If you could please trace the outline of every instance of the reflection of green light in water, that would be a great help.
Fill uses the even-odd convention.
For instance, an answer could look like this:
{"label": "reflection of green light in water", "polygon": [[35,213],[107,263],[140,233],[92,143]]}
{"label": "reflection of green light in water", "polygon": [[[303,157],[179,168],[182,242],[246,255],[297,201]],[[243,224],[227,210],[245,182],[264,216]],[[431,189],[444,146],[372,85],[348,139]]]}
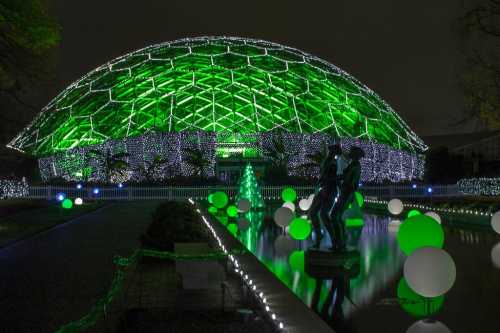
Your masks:
{"label": "reflection of green light in water", "polygon": [[227,215],[230,217],[236,217],[238,214],[238,210],[236,206],[232,205],[230,205],[229,207],[228,205],[226,212],[227,210]]}
{"label": "reflection of green light in water", "polygon": [[403,276],[398,284],[397,293],[398,300],[402,308],[408,313],[413,316],[418,318],[422,318],[427,317],[436,313],[442,308],[444,301],[444,295],[433,298],[425,298],[415,293],[408,285],[406,281]]}
{"label": "reflection of green light in water", "polygon": [[307,238],[311,233],[311,225],[306,219],[300,218],[294,218],[291,223],[289,227],[289,233],[291,237],[297,240],[303,240]]}
{"label": "reflection of green light in water", "polygon": [[238,227],[235,223],[229,223],[231,224],[227,225],[227,229],[231,232],[231,235],[232,233],[234,237],[235,236],[237,235]]}
{"label": "reflection of green light in water", "polygon": [[62,208],[67,209],[71,209],[73,207],[73,203],[72,200],[68,199],[64,199],[62,202]]}
{"label": "reflection of green light in water", "polygon": [[415,250],[422,247],[427,246],[442,248],[444,243],[444,231],[440,224],[432,218],[426,215],[417,215],[405,220],[401,225],[397,234],[397,239],[402,251],[408,256]]}
{"label": "reflection of green light in water", "polygon": [[410,210],[407,215],[407,218],[409,218],[414,216],[421,215],[421,212],[419,210],[413,209],[414,210]]}
{"label": "reflection of green light in water", "polygon": [[300,272],[304,272],[304,265],[305,255],[304,251],[293,251],[289,257],[288,261],[290,265],[291,268],[295,270]]}
{"label": "reflection of green light in water", "polygon": [[283,201],[288,202],[294,202],[296,198],[296,192],[293,188],[287,187],[289,188],[285,188],[282,192],[282,197]]}
{"label": "reflection of green light in water", "polygon": [[216,207],[212,206],[208,208],[208,212],[211,214],[215,215],[217,213],[218,209]]}
{"label": "reflection of green light in water", "polygon": [[227,205],[228,201],[228,197],[227,197],[226,193],[222,192],[223,191],[219,191],[214,193],[212,198],[213,204],[215,207],[219,208],[223,208]]}
{"label": "reflection of green light in water", "polygon": [[364,226],[364,222],[362,218],[349,218],[351,219],[346,219],[345,224],[346,222],[346,227],[360,227]]}
{"label": "reflection of green light in water", "polygon": [[361,193],[357,192],[355,192],[355,200],[356,200],[359,207],[363,207],[364,203],[364,199]]}

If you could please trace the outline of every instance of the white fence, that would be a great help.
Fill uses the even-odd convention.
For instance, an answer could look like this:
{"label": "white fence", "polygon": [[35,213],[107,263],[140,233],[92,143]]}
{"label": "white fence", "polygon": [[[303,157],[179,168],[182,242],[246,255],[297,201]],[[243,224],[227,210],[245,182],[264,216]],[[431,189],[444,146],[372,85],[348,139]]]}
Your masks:
{"label": "white fence", "polygon": [[[37,199],[45,199],[50,200],[55,199],[58,194],[63,193],[66,197],[73,198],[79,197],[85,200],[172,200],[185,199],[191,197],[194,199],[204,199],[211,193],[215,191],[223,191],[227,193],[231,200],[235,198],[239,187],[230,186],[170,187],[129,187],[125,186],[121,188],[115,187],[84,187],[80,189],[70,186],[30,186],[28,198]],[[395,186],[360,186],[359,191],[366,196],[380,198],[408,198],[441,197],[453,197],[462,196],[456,185],[420,185],[415,188],[410,185],[404,186],[399,185]],[[279,199],[284,186],[264,186],[260,189],[265,200]],[[296,190],[298,198],[307,197],[315,190],[312,186],[292,186]]]}

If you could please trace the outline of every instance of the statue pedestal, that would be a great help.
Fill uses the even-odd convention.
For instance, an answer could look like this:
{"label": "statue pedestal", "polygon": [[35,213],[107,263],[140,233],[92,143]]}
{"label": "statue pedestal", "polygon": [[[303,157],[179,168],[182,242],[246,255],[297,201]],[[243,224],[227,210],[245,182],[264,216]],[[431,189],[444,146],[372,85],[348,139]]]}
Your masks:
{"label": "statue pedestal", "polygon": [[340,274],[346,274],[353,278],[359,274],[360,264],[360,253],[356,250],[348,250],[344,252],[334,252],[324,249],[309,249],[305,254],[305,270],[308,275],[314,278],[325,279],[333,278]]}

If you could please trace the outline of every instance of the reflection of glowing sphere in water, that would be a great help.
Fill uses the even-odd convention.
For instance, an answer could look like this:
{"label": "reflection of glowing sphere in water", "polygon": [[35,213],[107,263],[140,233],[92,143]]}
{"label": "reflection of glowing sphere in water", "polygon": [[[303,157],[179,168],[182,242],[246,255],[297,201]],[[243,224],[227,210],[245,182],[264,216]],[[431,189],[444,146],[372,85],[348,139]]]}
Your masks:
{"label": "reflection of glowing sphere in water", "polygon": [[274,216],[274,220],[276,224],[282,227],[286,227],[291,221],[294,216],[294,213],[290,208],[286,207],[280,207],[275,211]]}
{"label": "reflection of glowing sphere in water", "polygon": [[425,215],[430,217],[434,219],[439,223],[441,224],[441,218],[437,213],[430,211],[431,212],[426,212]]}
{"label": "reflection of glowing sphere in water", "polygon": [[248,199],[242,198],[244,199],[240,199],[237,204],[238,211],[243,213],[248,211],[251,207],[251,203]]}
{"label": "reflection of glowing sphere in water", "polygon": [[227,207],[226,211],[228,216],[231,217],[236,217],[238,214],[238,210],[235,205],[231,205]]}
{"label": "reflection of glowing sphere in water", "polygon": [[295,204],[292,202],[286,202],[281,206],[286,207],[293,211],[294,213],[295,211]]}
{"label": "reflection of glowing sphere in water", "polygon": [[423,214],[418,210],[416,209],[412,209],[414,210],[410,210],[407,215],[407,219],[408,218],[415,216]]}
{"label": "reflection of glowing sphere in water", "polygon": [[283,201],[287,202],[291,202],[295,201],[297,194],[296,196],[296,192],[293,188],[289,187],[287,188],[285,188],[282,192],[282,197]]}
{"label": "reflection of glowing sphere in water", "polygon": [[500,242],[494,246],[491,251],[491,256],[493,264],[495,267],[500,269]]}
{"label": "reflection of glowing sphere in water", "polygon": [[425,215],[417,215],[405,220],[400,227],[397,235],[397,239],[401,249],[407,256],[417,249],[422,247],[429,246],[440,248],[442,248],[444,243],[444,232],[442,226],[437,221],[430,217]]}
{"label": "reflection of glowing sphere in water", "polygon": [[302,211],[306,211],[309,210],[310,207],[312,202],[311,202],[306,198],[304,198],[299,201],[299,207]]}
{"label": "reflection of glowing sphere in water", "polygon": [[404,209],[402,201],[398,199],[393,199],[389,201],[388,205],[388,209],[391,214],[396,215],[400,215],[403,210]]}
{"label": "reflection of glowing sphere in water", "polygon": [[288,236],[283,235],[279,235],[275,240],[274,244],[274,248],[276,252],[277,255],[282,256],[288,255],[295,247],[295,241]]}
{"label": "reflection of glowing sphere in water", "polygon": [[397,296],[401,307],[408,313],[413,316],[418,318],[422,318],[427,317],[436,313],[442,308],[444,301],[444,295],[439,296],[434,298],[425,298],[419,295],[412,290],[408,285],[405,279],[401,277],[397,290]]}
{"label": "reflection of glowing sphere in water", "polygon": [[238,226],[234,223],[231,223],[227,225],[227,228],[231,233],[232,234],[234,235],[232,236],[236,236],[238,230]]}
{"label": "reflection of glowing sphere in water", "polygon": [[[414,251],[406,260],[404,266],[404,276],[410,288],[418,294],[425,297],[436,297],[444,294],[450,290],[454,283],[456,278],[456,267],[454,262],[450,255],[444,250],[434,247],[424,247]],[[401,228],[404,226],[405,222]]]}
{"label": "reflection of glowing sphere in water", "polygon": [[293,251],[289,257],[288,261],[292,269],[300,272],[304,272],[304,269],[305,255],[304,251]]}
{"label": "reflection of glowing sphere in water", "polygon": [[492,215],[491,220],[491,224],[493,229],[496,233],[500,234],[500,211],[497,212]]}
{"label": "reflection of glowing sphere in water", "polygon": [[309,237],[312,228],[310,223],[305,219],[301,218],[294,218],[289,226],[289,232],[292,238],[296,239],[297,240],[303,240]]}
{"label": "reflection of glowing sphere in water", "polygon": [[218,208],[223,208],[227,205],[228,201],[228,197],[227,194],[221,191],[217,191],[219,192],[215,192],[212,197],[213,205]]}
{"label": "reflection of glowing sphere in water", "polygon": [[240,217],[242,218],[238,219],[238,225],[239,229],[243,231],[247,229],[249,227],[250,223],[248,219],[244,217]]}
{"label": "reflection of glowing sphere in water", "polygon": [[451,333],[451,330],[442,323],[441,322],[428,319],[418,321],[408,328],[408,329],[406,333]]}

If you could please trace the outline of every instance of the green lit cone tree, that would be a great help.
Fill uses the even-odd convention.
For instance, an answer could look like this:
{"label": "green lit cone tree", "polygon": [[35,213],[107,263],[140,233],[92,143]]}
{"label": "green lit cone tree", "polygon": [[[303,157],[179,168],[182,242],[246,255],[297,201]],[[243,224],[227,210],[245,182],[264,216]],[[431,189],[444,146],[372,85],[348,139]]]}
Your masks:
{"label": "green lit cone tree", "polygon": [[242,199],[247,199],[251,204],[251,209],[259,208],[263,208],[265,206],[261,191],[251,164],[247,164],[243,174],[239,181],[239,190],[236,199],[237,202]]}

